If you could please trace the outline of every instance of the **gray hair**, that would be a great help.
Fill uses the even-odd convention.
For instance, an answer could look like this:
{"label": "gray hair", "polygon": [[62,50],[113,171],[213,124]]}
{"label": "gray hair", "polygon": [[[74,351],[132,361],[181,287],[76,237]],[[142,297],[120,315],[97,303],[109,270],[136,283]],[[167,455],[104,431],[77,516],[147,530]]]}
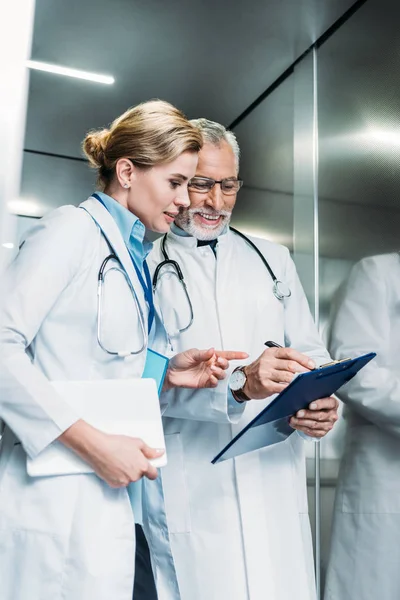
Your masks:
{"label": "gray hair", "polygon": [[237,167],[239,170],[240,149],[235,135],[232,131],[228,130],[221,124],[209,120],[205,118],[191,119],[189,122],[199,129],[202,135],[204,141],[212,144],[218,147],[223,140],[230,145],[233,151],[236,161]]}

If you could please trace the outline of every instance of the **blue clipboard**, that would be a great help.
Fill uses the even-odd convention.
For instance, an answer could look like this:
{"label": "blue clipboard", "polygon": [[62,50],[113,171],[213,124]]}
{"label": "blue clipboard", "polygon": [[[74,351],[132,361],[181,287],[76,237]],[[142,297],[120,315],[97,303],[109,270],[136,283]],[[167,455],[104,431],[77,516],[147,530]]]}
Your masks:
{"label": "blue clipboard", "polygon": [[217,455],[211,462],[215,464],[242,454],[269,446],[284,440],[291,435],[294,431],[289,424],[290,417],[300,410],[308,407],[311,402],[320,398],[328,397],[335,393],[338,389],[350,380],[368,363],[375,357],[377,353],[369,353],[353,359],[347,359],[329,364],[308,372],[300,374],[265,408],[232,439]]}

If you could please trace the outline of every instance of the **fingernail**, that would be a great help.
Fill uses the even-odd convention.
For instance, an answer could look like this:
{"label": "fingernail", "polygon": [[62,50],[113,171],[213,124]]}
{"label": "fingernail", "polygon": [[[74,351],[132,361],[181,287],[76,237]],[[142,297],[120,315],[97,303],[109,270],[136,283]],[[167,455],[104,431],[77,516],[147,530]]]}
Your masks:
{"label": "fingernail", "polygon": [[155,450],[157,454],[162,454],[166,451],[164,449],[160,448],[156,448]]}
{"label": "fingernail", "polygon": [[314,402],[310,404],[310,409],[312,410],[316,410],[318,407],[317,403]]}
{"label": "fingernail", "polygon": [[220,368],[214,365],[211,365],[210,368],[212,371],[219,371],[220,369]]}
{"label": "fingernail", "polygon": [[308,360],[308,366],[312,369],[316,368],[315,367],[315,365],[314,361],[310,360],[309,362]]}
{"label": "fingernail", "polygon": [[305,416],[305,412],[304,410],[300,410],[297,414],[298,419],[299,418],[303,418]]}

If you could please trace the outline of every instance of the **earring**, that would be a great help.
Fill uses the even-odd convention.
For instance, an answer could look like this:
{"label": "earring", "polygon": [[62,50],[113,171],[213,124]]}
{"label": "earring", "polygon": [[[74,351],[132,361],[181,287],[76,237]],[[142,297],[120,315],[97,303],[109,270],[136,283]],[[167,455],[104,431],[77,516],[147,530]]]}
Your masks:
{"label": "earring", "polygon": [[125,188],[129,188],[130,187],[128,183],[126,183],[128,182],[124,183],[123,187]]}

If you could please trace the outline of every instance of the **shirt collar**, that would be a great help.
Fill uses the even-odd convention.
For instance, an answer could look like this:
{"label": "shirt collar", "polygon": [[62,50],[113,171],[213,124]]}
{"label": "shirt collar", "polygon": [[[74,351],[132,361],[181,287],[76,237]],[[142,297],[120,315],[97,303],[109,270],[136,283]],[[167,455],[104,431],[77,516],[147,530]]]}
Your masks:
{"label": "shirt collar", "polygon": [[121,233],[126,246],[130,249],[136,250],[138,254],[143,255],[140,258],[141,260],[145,258],[151,250],[154,245],[145,238],[146,229],[144,225],[137,216],[123,206],[113,198],[103,192],[97,192],[98,195],[111,215],[114,219]]}
{"label": "shirt collar", "polygon": [[131,212],[110,196],[102,192],[97,192],[109,212],[116,222],[123,237],[125,244],[129,246],[131,236],[141,243],[143,243],[145,234],[145,227],[138,217]]}

